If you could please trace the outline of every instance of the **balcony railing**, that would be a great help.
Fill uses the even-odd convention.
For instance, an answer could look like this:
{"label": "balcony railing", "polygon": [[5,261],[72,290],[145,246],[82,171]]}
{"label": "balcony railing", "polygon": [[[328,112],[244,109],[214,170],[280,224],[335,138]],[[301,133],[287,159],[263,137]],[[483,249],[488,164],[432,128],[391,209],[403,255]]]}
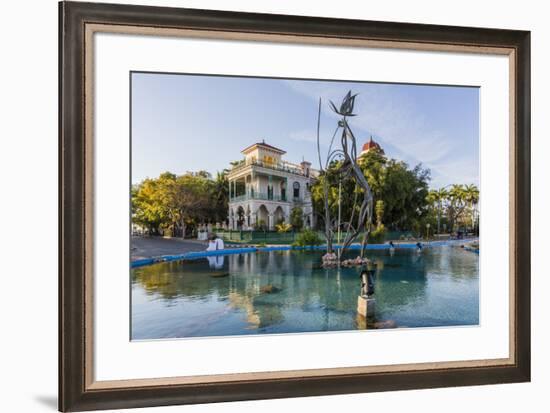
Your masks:
{"label": "balcony railing", "polygon": [[283,202],[287,202],[287,197],[282,195],[271,194],[262,193],[247,194],[231,197],[230,202],[237,202],[249,200],[265,200]]}
{"label": "balcony railing", "polygon": [[279,171],[286,172],[298,175],[305,176],[305,174],[301,168],[292,165],[284,162],[280,163],[274,163],[264,162],[260,160],[254,160],[252,161],[248,161],[240,163],[232,168],[230,172],[236,172],[240,170],[245,168],[250,165],[257,166],[265,168]]}

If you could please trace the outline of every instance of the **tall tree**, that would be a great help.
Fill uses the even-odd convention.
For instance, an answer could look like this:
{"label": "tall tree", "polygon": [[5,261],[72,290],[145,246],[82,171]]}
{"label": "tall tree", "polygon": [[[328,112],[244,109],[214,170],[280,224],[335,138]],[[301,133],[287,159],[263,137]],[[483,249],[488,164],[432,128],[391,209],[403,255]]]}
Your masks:
{"label": "tall tree", "polygon": [[174,234],[179,228],[184,238],[187,224],[201,220],[208,219],[210,214],[210,197],[212,182],[208,173],[200,170],[197,174],[189,172],[180,176],[167,172],[162,174],[156,179],[146,179],[132,190],[132,205],[133,221],[148,228],[150,233],[158,233],[159,229],[171,229]]}
{"label": "tall tree", "polygon": [[440,227],[442,214],[444,205],[449,195],[445,187],[439,189],[430,191],[427,198],[428,202],[433,206],[436,211],[437,223],[437,233],[440,234]]}
{"label": "tall tree", "polygon": [[453,184],[449,190],[448,195],[449,203],[447,209],[448,217],[451,231],[453,232],[458,229],[456,227],[459,220],[462,216],[465,211],[468,204],[467,204],[464,190],[464,186],[459,184]]}
{"label": "tall tree", "polygon": [[[418,165],[410,170],[406,163],[392,159],[388,159],[378,152],[369,152],[360,158],[359,164],[371,188],[375,202],[380,200],[384,202],[384,211],[382,220],[387,228],[406,230],[416,227],[427,212],[428,204],[426,199],[428,192],[428,185],[430,178],[430,171]],[[336,216],[338,204],[338,162],[333,162],[312,188],[312,197],[315,209],[319,211],[323,211],[323,185],[326,179],[328,184],[329,206],[331,210],[331,216]],[[342,182],[342,220],[344,221],[353,214],[354,193],[357,189],[351,180],[344,180]],[[334,222],[328,224],[335,226]]]}
{"label": "tall tree", "polygon": [[161,193],[159,182],[153,179],[146,179],[138,185],[133,185],[131,193],[132,222],[145,228],[150,235],[157,235],[161,226],[169,220],[168,212],[164,204]]}
{"label": "tall tree", "polygon": [[298,231],[302,229],[304,224],[303,215],[303,211],[301,207],[295,207],[291,210],[290,217],[290,223],[294,229]]}
{"label": "tall tree", "polygon": [[186,223],[207,218],[208,209],[210,205],[208,192],[209,180],[207,176],[201,173],[196,174],[188,173],[178,177],[174,180],[168,183],[167,190],[167,203],[171,212],[174,222],[178,224],[182,232],[182,238],[185,238],[186,232]]}
{"label": "tall tree", "polygon": [[223,171],[217,173],[214,181],[212,190],[211,194],[212,198],[213,212],[212,214],[215,222],[222,222],[226,220],[228,215],[228,206],[229,200],[228,181],[227,176],[228,170],[224,169]]}
{"label": "tall tree", "polygon": [[384,169],[383,185],[381,189],[380,199],[384,201],[385,206],[384,217],[384,221],[386,225],[393,229],[410,229],[417,225],[419,221],[427,213],[427,206],[426,197],[428,193],[428,185],[430,178],[430,171],[418,165],[409,170],[407,163],[393,159],[388,161]]}
{"label": "tall tree", "polygon": [[358,159],[358,163],[362,170],[371,188],[372,193],[375,200],[381,200],[383,189],[385,185],[386,171],[386,167],[388,160],[385,155],[378,151],[372,150],[364,154]]}
{"label": "tall tree", "polygon": [[375,209],[376,217],[376,222],[377,228],[380,228],[383,224],[383,219],[385,204],[384,206],[384,201],[379,199],[376,203]]}
{"label": "tall tree", "polygon": [[476,226],[476,207],[479,201],[479,189],[474,184],[468,184],[470,185],[465,185],[463,190],[464,194],[465,201],[469,204],[470,212],[471,225],[474,230]]}

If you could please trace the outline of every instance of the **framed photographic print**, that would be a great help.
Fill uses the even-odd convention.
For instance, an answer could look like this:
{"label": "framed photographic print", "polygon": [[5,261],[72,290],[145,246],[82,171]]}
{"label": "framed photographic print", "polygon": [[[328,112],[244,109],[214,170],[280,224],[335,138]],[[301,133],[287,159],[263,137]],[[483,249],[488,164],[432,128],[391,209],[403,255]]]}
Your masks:
{"label": "framed photographic print", "polygon": [[530,366],[530,33],[519,31],[137,6],[60,2],[60,410],[69,411],[336,394],[529,381]]}

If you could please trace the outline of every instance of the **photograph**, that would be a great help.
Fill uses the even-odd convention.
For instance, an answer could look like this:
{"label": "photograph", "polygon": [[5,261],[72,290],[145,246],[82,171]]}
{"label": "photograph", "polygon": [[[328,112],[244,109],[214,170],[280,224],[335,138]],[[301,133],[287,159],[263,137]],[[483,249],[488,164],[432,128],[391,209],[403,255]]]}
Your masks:
{"label": "photograph", "polygon": [[179,339],[203,337],[443,327],[478,327],[480,318],[479,287],[479,86],[384,83],[327,79],[297,79],[132,71],[130,75],[131,221],[130,248],[131,340]]}

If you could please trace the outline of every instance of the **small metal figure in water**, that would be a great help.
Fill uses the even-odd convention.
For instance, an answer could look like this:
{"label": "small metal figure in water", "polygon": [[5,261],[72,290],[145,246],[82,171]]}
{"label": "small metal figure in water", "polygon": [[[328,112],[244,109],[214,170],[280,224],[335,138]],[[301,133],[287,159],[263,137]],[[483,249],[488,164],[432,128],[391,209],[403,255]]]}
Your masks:
{"label": "small metal figure in water", "polygon": [[374,294],[374,270],[363,269],[360,274],[361,280],[361,296],[367,298]]}

